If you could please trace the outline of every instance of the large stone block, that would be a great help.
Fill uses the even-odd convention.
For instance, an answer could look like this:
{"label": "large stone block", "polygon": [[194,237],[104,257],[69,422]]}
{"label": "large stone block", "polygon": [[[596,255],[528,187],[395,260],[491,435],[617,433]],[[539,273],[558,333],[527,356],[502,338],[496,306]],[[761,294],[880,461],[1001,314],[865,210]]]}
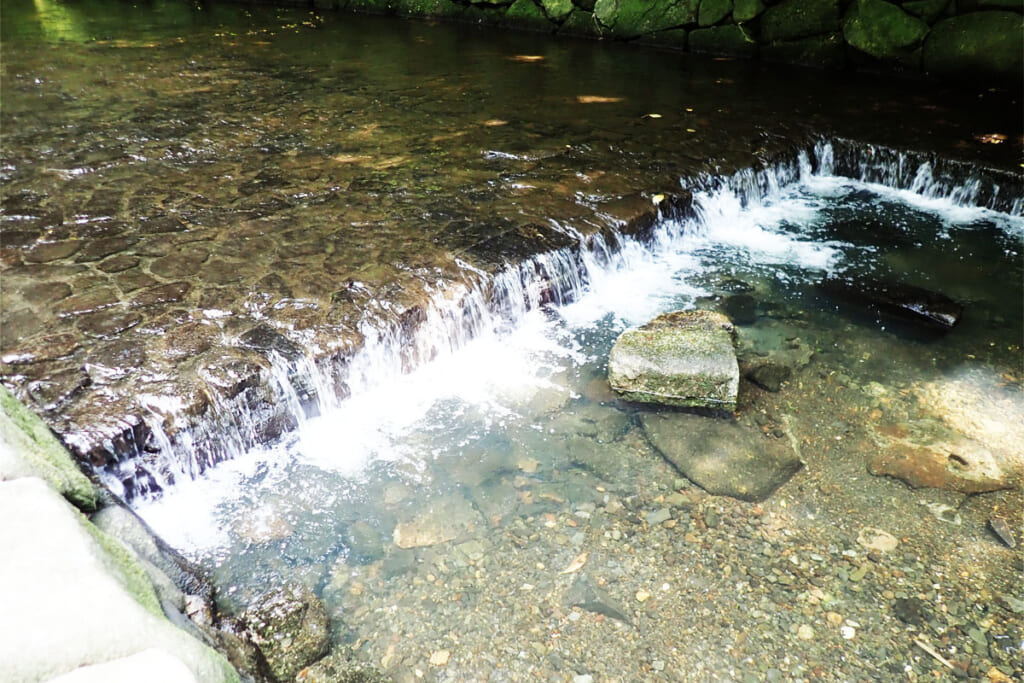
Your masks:
{"label": "large stone block", "polygon": [[239,676],[223,657],[167,620],[144,569],[119,542],[98,530],[44,482],[34,477],[0,483],[0,558],[0,665],[0,681],[43,681],[79,667],[112,661],[156,648],[179,660],[200,682],[237,681]]}
{"label": "large stone block", "polygon": [[1014,12],[998,11],[987,11],[962,15],[938,22],[932,29],[925,41],[923,53],[923,67],[926,72],[933,75],[967,79],[994,78],[1019,86],[1024,75],[1024,17]]}
{"label": "large stone block", "polygon": [[622,333],[616,341],[609,356],[609,381],[612,388],[625,400],[686,407],[700,407],[730,410],[735,409],[739,378],[738,365],[734,349],[733,326],[725,315],[710,311],[678,311],[662,315],[639,328]]}

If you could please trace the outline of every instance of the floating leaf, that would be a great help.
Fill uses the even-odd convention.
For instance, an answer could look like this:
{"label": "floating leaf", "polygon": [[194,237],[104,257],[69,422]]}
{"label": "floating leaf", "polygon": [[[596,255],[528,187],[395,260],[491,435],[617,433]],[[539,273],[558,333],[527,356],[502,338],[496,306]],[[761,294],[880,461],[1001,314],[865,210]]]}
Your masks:
{"label": "floating leaf", "polygon": [[515,61],[527,63],[534,63],[543,61],[545,58],[544,56],[536,55],[516,55],[508,59]]}
{"label": "floating leaf", "polygon": [[499,119],[489,119],[485,121],[484,120],[483,125],[489,127],[495,127],[507,125],[508,121],[503,120]]}
{"label": "floating leaf", "polygon": [[984,144],[1001,144],[1007,140],[1007,136],[1004,134],[992,133],[994,134],[984,134],[976,137],[977,140]]}
{"label": "floating leaf", "polygon": [[615,103],[623,101],[624,98],[618,97],[611,97],[592,95],[581,95],[576,98],[578,102],[583,104],[600,103]]}

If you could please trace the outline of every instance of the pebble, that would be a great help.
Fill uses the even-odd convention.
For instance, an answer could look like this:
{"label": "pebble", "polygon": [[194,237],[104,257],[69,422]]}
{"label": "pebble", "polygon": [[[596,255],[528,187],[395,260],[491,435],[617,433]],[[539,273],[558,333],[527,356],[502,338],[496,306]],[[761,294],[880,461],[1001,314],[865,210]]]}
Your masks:
{"label": "pebble", "polygon": [[650,599],[651,595],[649,592],[643,589],[639,589],[635,594],[636,601],[643,603]]}
{"label": "pebble", "polygon": [[798,627],[797,633],[797,637],[802,640],[813,640],[815,636],[814,631],[812,627],[806,624],[803,624]]}
{"label": "pebble", "polygon": [[448,664],[451,654],[449,650],[444,649],[433,652],[430,656],[429,661],[431,665],[440,667]]}
{"label": "pebble", "polygon": [[854,638],[856,634],[856,629],[851,626],[845,625],[840,628],[840,633],[844,639],[849,640]]}

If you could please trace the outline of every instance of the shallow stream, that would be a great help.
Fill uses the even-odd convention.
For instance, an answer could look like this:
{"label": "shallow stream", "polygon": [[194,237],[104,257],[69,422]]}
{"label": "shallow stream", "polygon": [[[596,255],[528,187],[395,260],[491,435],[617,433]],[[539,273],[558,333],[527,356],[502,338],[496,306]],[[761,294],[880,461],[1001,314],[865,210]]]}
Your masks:
{"label": "shallow stream", "polygon": [[[1024,335],[1019,103],[1009,96],[692,57],[638,48],[364,17],[156,1],[144,7],[41,1],[3,4],[2,379],[170,543],[211,571],[224,613],[237,613],[258,593],[286,581],[304,582],[321,596],[332,619],[335,657],[371,664],[396,681],[923,680],[960,673],[976,679],[1022,675],[1024,625],[1019,590],[1024,558],[991,533],[992,518],[1021,529],[1022,339]],[[712,308],[734,319],[744,375],[770,361],[777,381],[742,381],[736,415],[705,416],[625,404],[609,394],[604,361],[617,333],[678,308]],[[683,452],[713,440],[800,458],[804,467],[764,502],[709,495],[674,468],[653,444],[654,424]],[[910,449],[996,458],[1012,488],[977,495],[909,485],[867,472],[875,459]],[[822,287],[836,273],[854,282],[887,281],[943,293],[965,307],[949,332],[879,314]],[[628,235],[629,220],[658,210],[650,234]],[[998,194],[977,182],[971,167],[1010,181]],[[692,212],[667,210],[692,191]]]}

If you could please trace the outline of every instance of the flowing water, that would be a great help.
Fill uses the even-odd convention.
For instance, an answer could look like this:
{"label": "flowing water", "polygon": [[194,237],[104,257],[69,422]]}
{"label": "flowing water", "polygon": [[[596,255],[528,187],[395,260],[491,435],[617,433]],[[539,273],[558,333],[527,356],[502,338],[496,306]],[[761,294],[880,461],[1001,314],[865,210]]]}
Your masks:
{"label": "flowing water", "polygon": [[[269,585],[297,579],[320,591],[345,640],[368,652],[370,660],[412,677],[431,651],[461,645],[460,663],[434,674],[438,680],[481,680],[502,667],[502,655],[480,645],[489,637],[484,614],[515,624],[533,591],[574,558],[597,556],[628,522],[644,522],[672,491],[693,491],[646,443],[641,415],[653,410],[617,402],[606,389],[606,356],[617,334],[667,310],[716,307],[740,320],[739,341],[744,359],[786,352],[795,372],[768,420],[759,388],[745,387],[740,423],[757,435],[775,425],[773,438],[807,441],[807,430],[840,424],[838,439],[862,439],[851,454],[858,470],[874,447],[869,430],[894,414],[942,433],[959,420],[988,419],[1003,426],[973,434],[1005,452],[1014,451],[1021,430],[1008,424],[1024,407],[1020,397],[1024,218],[968,205],[954,192],[940,197],[832,175],[827,165],[813,173],[805,156],[800,169],[737,176],[696,194],[694,218],[661,222],[650,241],[625,240],[615,252],[598,245],[585,254],[582,273],[570,258],[560,265],[570,282],[568,303],[517,308],[469,306],[464,295],[435,301],[437,314],[423,328],[429,344],[452,349],[408,374],[386,339],[360,353],[363,383],[349,399],[301,425],[296,434],[269,448],[259,448],[138,508],[162,536],[214,569],[225,607],[238,609]],[[837,270],[862,278],[881,277],[946,293],[969,307],[957,327],[947,334],[857,308],[822,294],[821,279]],[[807,517],[818,533],[879,519],[865,509],[878,504],[878,484],[804,456],[816,479],[847,488],[856,506],[847,520],[812,505]],[[539,662],[521,671],[603,671],[612,678],[657,675],[656,670],[608,666],[603,655],[564,663],[555,644],[523,653],[522,634],[512,630],[504,654]],[[892,529],[894,509],[938,525],[920,504],[963,506],[964,498],[890,502],[877,525]],[[708,658],[697,660],[711,668],[684,673],[688,657],[679,655],[668,680],[736,677],[736,669]],[[813,386],[838,376],[854,393],[823,407],[826,392]],[[438,344],[465,315],[473,336]],[[617,558],[598,571],[627,583]],[[947,384],[967,396],[966,405],[948,403]],[[523,567],[522,544],[540,559]],[[915,397],[897,409],[892,397],[909,394]],[[508,301],[538,301],[516,290]],[[893,672],[874,661],[874,677]],[[827,161],[832,150],[825,144],[815,152]],[[552,532],[538,539],[529,533],[534,527]],[[850,672],[841,666],[829,673],[841,679]],[[569,603],[560,629],[574,618]],[[1019,633],[1010,652],[1019,657]],[[560,266],[542,258],[548,272]],[[394,665],[395,644],[403,663]],[[507,282],[522,284],[516,271]]]}
{"label": "flowing water", "polygon": [[[1022,283],[1019,106],[998,93],[959,92],[536,36],[337,15],[158,2],[112,14],[106,4],[37,2],[3,5],[3,378],[168,541],[211,571],[223,612],[236,613],[268,587],[299,580],[320,594],[331,616],[336,653],[377,666],[396,680],[614,680],[915,679],[946,669],[917,644],[922,638],[970,676],[1020,669],[1023,626],[1012,596],[1020,581],[1021,551],[1002,547],[986,527],[995,516],[1020,529]],[[623,404],[608,393],[605,358],[617,334],[666,310],[716,308],[736,320],[742,370],[770,361],[789,373],[773,391],[743,380],[736,416],[700,416]],[[805,466],[769,500],[754,504],[704,493],[663,458],[647,435],[652,419],[675,423],[673,441],[696,450],[707,434],[798,456]],[[1017,488],[971,497],[866,474],[872,457],[952,443],[995,455]],[[961,321],[947,333],[863,308],[822,286],[832,274],[935,290],[965,305]],[[860,540],[873,528],[893,534],[897,549],[871,552]],[[898,615],[910,599],[926,606],[920,623]],[[629,220],[658,211],[651,231],[631,232]],[[669,210],[688,190],[693,204]]]}

